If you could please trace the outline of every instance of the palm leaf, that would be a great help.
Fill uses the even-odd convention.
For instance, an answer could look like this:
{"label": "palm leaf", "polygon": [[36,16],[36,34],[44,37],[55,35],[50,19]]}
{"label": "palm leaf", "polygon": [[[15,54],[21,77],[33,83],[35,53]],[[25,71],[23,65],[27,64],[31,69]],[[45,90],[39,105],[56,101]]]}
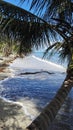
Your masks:
{"label": "palm leaf", "polygon": [[46,46],[50,45],[50,43],[51,39],[55,39],[57,37],[56,28],[56,27],[48,23],[40,18],[39,18],[31,13],[18,7],[3,1],[0,1],[0,11],[2,14],[3,18],[0,25],[0,30],[3,34],[3,36],[6,35],[10,38],[12,37],[16,39],[16,40],[20,42],[20,49],[21,47],[20,51],[24,49],[22,48],[26,48],[30,47],[30,48],[34,47],[39,48],[37,47],[48,45]]}
{"label": "palm leaf", "polygon": [[[73,2],[70,0],[32,0],[31,6],[30,9],[34,9],[36,13],[37,11],[39,13],[40,11],[40,13],[44,12],[45,9],[44,18],[45,19],[49,21],[52,16],[53,18],[53,16],[57,18],[58,17],[62,19],[66,20],[70,23],[72,23],[72,18],[73,6]],[[22,0],[27,2],[29,1],[27,0]]]}
{"label": "palm leaf", "polygon": [[[16,38],[21,44],[20,45],[20,49],[23,43],[23,47],[25,47],[26,49],[25,45],[26,47],[26,43],[31,49],[35,44],[36,49],[37,47],[42,45],[43,47],[44,43],[44,40],[47,44],[47,41],[50,41],[48,35],[48,29],[44,21],[44,20],[41,19],[27,11],[24,10],[11,4],[7,3],[3,1],[0,1],[0,11],[3,18],[2,17],[2,21],[0,18],[1,25],[0,23],[0,32],[4,35],[2,36],[6,35],[11,38],[12,37]],[[50,29],[50,24],[49,27]]]}
{"label": "palm leaf", "polygon": [[44,57],[49,58],[51,58],[54,54],[58,53],[59,61],[61,61],[61,63],[64,63],[65,60],[67,60],[67,63],[70,63],[72,53],[71,55],[71,49],[73,45],[72,46],[71,42],[69,43],[65,41],[62,42],[58,42],[54,43],[49,47],[45,50],[43,57],[44,59]]}
{"label": "palm leaf", "polygon": [[67,63],[70,63],[71,58],[71,54],[70,47],[68,43],[64,42],[62,46],[62,48],[63,49],[59,50],[58,54],[59,52],[59,57],[60,61],[64,63],[65,60],[67,60]]}
{"label": "palm leaf", "polygon": [[[3,37],[6,36],[10,37],[8,38],[16,39],[20,44],[19,43],[20,49],[19,53],[20,52],[23,52],[29,48],[29,49],[35,47],[38,49],[38,47],[44,46],[46,45],[47,47],[51,45],[51,42],[54,42],[56,39],[58,42],[58,34],[59,34],[67,41],[70,35],[69,29],[71,32],[71,26],[69,26],[69,24],[63,20],[61,20],[53,18],[54,21],[57,21],[53,23],[55,24],[50,24],[45,21],[42,19],[29,12],[18,7],[11,4],[7,3],[3,1],[0,1],[0,11],[2,16],[0,27],[0,31],[3,35]],[[66,31],[64,34],[64,29],[66,29]]]}
{"label": "palm leaf", "polygon": [[[55,53],[55,49],[57,53],[57,50],[61,49],[62,45],[62,43],[61,42],[57,42],[53,44],[46,49],[44,53],[43,58],[48,55],[49,55],[49,58]],[[52,53],[51,54],[51,52],[52,52]]]}

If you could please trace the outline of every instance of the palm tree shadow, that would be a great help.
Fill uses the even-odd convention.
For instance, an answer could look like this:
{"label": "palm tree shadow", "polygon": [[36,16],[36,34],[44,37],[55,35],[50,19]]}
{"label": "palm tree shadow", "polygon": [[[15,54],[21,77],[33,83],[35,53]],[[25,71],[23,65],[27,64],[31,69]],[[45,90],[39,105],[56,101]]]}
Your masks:
{"label": "palm tree shadow", "polygon": [[50,126],[48,130],[51,130],[49,129],[54,130],[72,130],[73,128],[73,99],[70,97],[68,97],[65,101],[58,113],[52,124]]}
{"label": "palm tree shadow", "polygon": [[24,129],[20,127],[18,122],[16,118],[13,118],[13,122],[11,126],[7,126],[5,123],[2,129],[3,130],[22,130]]}
{"label": "palm tree shadow", "polygon": [[12,126],[9,126],[4,123],[4,125],[2,129],[3,130],[22,130],[24,129],[20,127],[18,121],[15,117],[12,117],[13,121],[11,125]]}
{"label": "palm tree shadow", "polygon": [[[9,103],[4,101],[5,100],[0,99],[0,130],[23,130],[23,129],[20,124],[19,122],[22,121],[24,125],[25,118],[24,114],[22,114],[21,111],[22,107],[16,104]],[[21,114],[24,116],[21,117]],[[21,118],[21,120],[19,119]]]}

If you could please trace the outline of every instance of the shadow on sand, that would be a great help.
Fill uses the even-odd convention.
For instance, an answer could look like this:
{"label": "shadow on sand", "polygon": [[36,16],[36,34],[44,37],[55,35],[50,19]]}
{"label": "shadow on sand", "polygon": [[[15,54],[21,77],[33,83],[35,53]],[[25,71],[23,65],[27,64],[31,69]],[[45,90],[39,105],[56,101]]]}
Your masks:
{"label": "shadow on sand", "polygon": [[22,107],[16,104],[7,102],[2,99],[0,99],[0,130],[24,130],[25,126],[26,128],[26,123],[25,118],[26,118],[24,113],[23,112]]}
{"label": "shadow on sand", "polygon": [[64,103],[58,113],[55,119],[51,125],[50,126],[48,130],[73,130],[73,99],[69,97],[67,97],[66,101]]}

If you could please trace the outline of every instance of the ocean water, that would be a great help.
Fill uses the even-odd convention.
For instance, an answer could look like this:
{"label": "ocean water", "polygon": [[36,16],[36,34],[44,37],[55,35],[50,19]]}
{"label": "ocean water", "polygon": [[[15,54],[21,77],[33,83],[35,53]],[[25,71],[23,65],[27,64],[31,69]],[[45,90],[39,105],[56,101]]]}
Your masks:
{"label": "ocean water", "polygon": [[[56,54],[55,54],[51,57],[45,56],[44,59],[46,59],[47,60],[55,63],[63,66],[66,68],[67,68],[67,61],[61,62],[60,58],[59,57],[58,53]],[[42,58],[43,59],[44,51],[34,51],[33,54],[34,55],[37,57]]]}
{"label": "ocean water", "polygon": [[[23,107],[26,115],[30,117],[31,120],[35,119],[36,117],[42,110],[47,104],[48,103],[53,99],[56,93],[62,84],[64,79],[65,79],[66,73],[56,72],[51,74],[43,73],[38,74],[32,75],[34,74],[28,75],[15,75],[12,77],[10,77],[1,81],[0,82],[0,96],[6,99],[14,102],[18,102],[23,104]],[[51,125],[50,128],[52,130],[73,130],[73,89],[72,89],[67,98],[65,102],[57,115],[57,116],[54,123],[53,122],[54,129]],[[35,52],[34,55],[40,58],[42,57],[43,53],[37,52]],[[57,59],[56,61],[57,56],[52,59],[52,62],[54,62],[58,64],[59,64],[59,62],[57,63]],[[21,68],[17,69],[16,71],[21,72],[22,72]],[[16,73],[14,70],[13,72]]]}
{"label": "ocean water", "polygon": [[[31,68],[33,68],[34,65],[32,64],[31,63],[31,62],[35,62],[36,59],[37,61],[37,56],[38,58],[42,58],[43,54],[43,52],[34,52],[33,55],[36,56],[36,57],[31,56],[26,60],[24,62],[24,59],[20,60],[21,59],[16,60],[15,64],[12,64],[10,67],[11,70],[12,68],[12,73],[13,77],[8,78],[3,80],[3,81],[0,82],[0,96],[1,96],[9,100],[15,101],[19,100],[23,98],[27,98],[31,100],[33,99],[38,101],[41,107],[44,107],[55,95],[57,91],[61,85],[66,75],[66,74],[60,71],[61,72],[55,72],[51,74],[45,73],[44,72],[42,73],[33,74],[29,75],[19,75],[20,73],[25,72],[25,69],[28,73],[28,71],[32,72],[33,70],[33,69],[26,69],[30,66],[27,66],[26,61],[30,59],[31,60],[30,64],[31,64]],[[37,65],[37,68],[41,65],[42,59],[38,59],[39,62],[36,62]],[[55,56],[53,62],[57,63],[56,62],[56,57],[58,56]],[[24,68],[25,64],[26,66],[24,70]],[[45,62],[44,60],[43,64]],[[34,70],[36,71],[37,71],[39,70]],[[40,64],[37,64],[38,63]]]}
{"label": "ocean water", "polygon": [[57,91],[60,87],[64,79],[65,75],[65,74],[62,73],[50,74],[41,73],[41,74],[32,75],[18,76],[12,78],[8,78],[1,82],[0,85],[0,95],[7,99],[15,101],[19,100],[23,98],[29,98],[31,100],[33,99],[38,101],[41,106],[42,104],[43,108],[48,102],[49,100],[50,102],[55,95]]}

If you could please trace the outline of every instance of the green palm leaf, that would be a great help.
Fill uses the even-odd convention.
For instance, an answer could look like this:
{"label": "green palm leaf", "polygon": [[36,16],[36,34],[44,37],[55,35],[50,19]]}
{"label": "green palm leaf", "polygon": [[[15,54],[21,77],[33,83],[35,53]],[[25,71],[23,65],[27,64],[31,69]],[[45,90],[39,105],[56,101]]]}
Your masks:
{"label": "green palm leaf", "polygon": [[[2,19],[0,19],[1,22],[0,27],[0,32],[4,35],[2,36],[6,35],[11,38],[12,37],[18,40],[21,44],[20,43],[20,48],[26,48],[30,47],[31,48],[35,46],[37,48],[42,45],[43,47],[44,43],[44,40],[47,45],[47,41],[50,41],[48,35],[48,29],[44,21],[45,20],[43,20],[32,14],[31,13],[24,10],[11,4],[1,1],[0,2],[0,10],[2,17]],[[49,28],[50,30],[50,26],[49,24]],[[19,49],[22,50],[24,49]],[[50,45],[50,42],[49,43]]]}
{"label": "green palm leaf", "polygon": [[44,53],[43,58],[48,55],[49,57],[49,58],[60,49],[61,49],[63,43],[59,42],[56,42],[50,46],[46,49]]}
{"label": "green palm leaf", "polygon": [[[69,38],[72,34],[71,28],[72,28],[70,24],[63,19],[63,20],[55,18],[51,19],[55,22],[53,24],[48,23],[44,20],[29,12],[18,7],[11,4],[7,3],[3,1],[0,1],[0,10],[2,17],[2,19],[0,19],[1,22],[0,27],[0,31],[3,35],[3,37],[7,35],[7,37],[16,39],[20,44],[19,43],[20,49],[19,53],[20,52],[24,52],[23,51],[28,49],[26,48],[31,48],[36,47],[37,49],[42,46],[42,47],[46,45],[47,47],[51,45],[51,41],[52,42],[58,41],[59,37],[58,36],[59,33],[63,38],[64,40],[68,41]],[[38,2],[38,3],[39,4],[41,1]],[[35,0],[34,2],[36,2]],[[56,0],[55,2],[57,2]]]}
{"label": "green palm leaf", "polygon": [[30,47],[31,48],[35,46],[37,49],[40,46],[44,46],[46,44],[47,46],[50,45],[51,38],[52,39],[54,40],[56,37],[57,39],[57,34],[55,26],[52,25],[34,15],[29,12],[18,7],[11,4],[7,3],[3,1],[0,1],[0,11],[2,14],[3,18],[0,25],[0,29],[1,33],[5,34],[6,35],[11,38],[12,37],[16,39],[16,40],[20,42],[20,49],[21,48],[20,51],[20,53],[24,49],[23,48],[26,48]]}

